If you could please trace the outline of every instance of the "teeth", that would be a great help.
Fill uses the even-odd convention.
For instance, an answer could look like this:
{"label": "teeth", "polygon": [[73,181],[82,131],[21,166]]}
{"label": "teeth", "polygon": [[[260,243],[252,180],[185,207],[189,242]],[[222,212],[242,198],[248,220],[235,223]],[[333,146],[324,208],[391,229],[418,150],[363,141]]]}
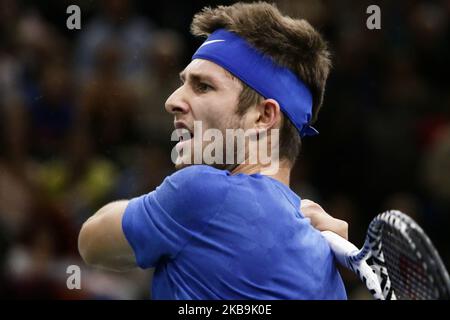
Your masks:
{"label": "teeth", "polygon": [[[178,128],[180,129],[176,129],[178,134],[178,141],[180,142],[184,141],[189,140],[192,138],[193,138],[193,133],[192,133],[186,128]],[[187,134],[189,135],[186,135]]]}

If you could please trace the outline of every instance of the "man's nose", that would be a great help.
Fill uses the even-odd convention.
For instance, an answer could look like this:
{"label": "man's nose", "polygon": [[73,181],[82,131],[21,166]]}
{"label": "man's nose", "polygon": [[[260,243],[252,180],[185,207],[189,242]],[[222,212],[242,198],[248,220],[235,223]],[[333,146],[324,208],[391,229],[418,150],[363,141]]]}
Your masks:
{"label": "man's nose", "polygon": [[186,100],[186,98],[184,94],[183,86],[181,86],[170,95],[166,101],[165,106],[166,111],[170,113],[171,114],[183,113],[183,114],[188,112],[189,108],[189,106]]}

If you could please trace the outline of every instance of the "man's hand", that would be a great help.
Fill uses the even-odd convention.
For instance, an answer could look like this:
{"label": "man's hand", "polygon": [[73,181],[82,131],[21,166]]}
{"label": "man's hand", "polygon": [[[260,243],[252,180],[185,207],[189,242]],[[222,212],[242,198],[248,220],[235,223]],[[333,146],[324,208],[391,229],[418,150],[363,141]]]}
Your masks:
{"label": "man's hand", "polygon": [[334,218],[328,214],[326,212],[321,206],[314,202],[306,199],[301,201],[301,205],[300,209],[304,216],[310,219],[312,226],[321,231],[331,231],[337,234],[346,239],[348,239],[348,225],[345,221],[338,219]]}

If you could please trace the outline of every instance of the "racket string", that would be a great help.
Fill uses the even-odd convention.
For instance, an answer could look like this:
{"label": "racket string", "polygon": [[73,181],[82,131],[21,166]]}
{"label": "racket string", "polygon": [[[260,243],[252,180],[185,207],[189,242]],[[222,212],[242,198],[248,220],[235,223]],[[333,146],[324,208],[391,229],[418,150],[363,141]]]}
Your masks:
{"label": "racket string", "polygon": [[433,279],[429,277],[426,266],[416,254],[415,250],[400,232],[387,225],[383,225],[383,238],[382,249],[392,287],[397,297],[404,299],[434,299],[438,298],[438,293],[433,288]]}

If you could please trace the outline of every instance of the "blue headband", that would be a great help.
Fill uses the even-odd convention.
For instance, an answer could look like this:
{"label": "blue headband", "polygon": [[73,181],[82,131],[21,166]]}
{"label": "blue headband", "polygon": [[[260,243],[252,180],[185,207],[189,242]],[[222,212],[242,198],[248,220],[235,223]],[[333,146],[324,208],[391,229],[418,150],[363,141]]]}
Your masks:
{"label": "blue headband", "polygon": [[261,95],[266,99],[270,98],[276,100],[287,117],[290,119],[297,129],[301,137],[315,135],[319,132],[308,124],[311,118],[312,106],[312,96],[310,91],[304,83],[291,71],[273,62],[271,58],[263,55],[236,34],[223,29],[219,29],[210,35],[206,41],[200,46],[191,59],[204,59],[215,63],[227,70]]}

